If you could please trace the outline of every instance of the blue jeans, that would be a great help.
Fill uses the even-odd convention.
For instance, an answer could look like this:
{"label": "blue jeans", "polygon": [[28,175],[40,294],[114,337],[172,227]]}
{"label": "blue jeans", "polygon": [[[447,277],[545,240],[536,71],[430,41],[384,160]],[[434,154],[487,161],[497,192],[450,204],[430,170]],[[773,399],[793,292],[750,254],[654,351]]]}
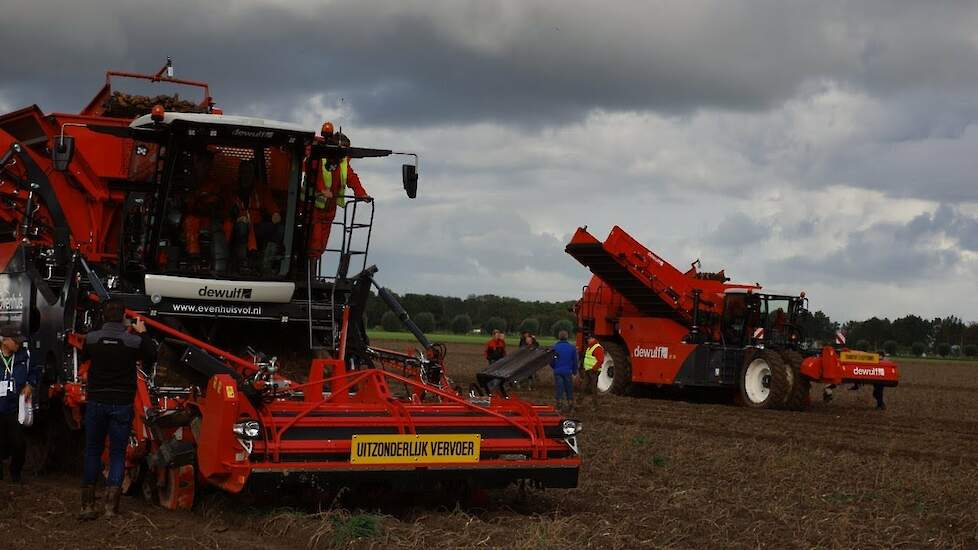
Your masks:
{"label": "blue jeans", "polygon": [[573,401],[573,391],[572,374],[559,374],[555,372],[554,377],[556,392],[556,400],[560,401],[563,394],[568,401]]}
{"label": "blue jeans", "polygon": [[106,487],[121,486],[125,468],[125,454],[128,446],[134,412],[132,404],[121,405],[100,403],[90,401],[86,404],[85,419],[85,453],[83,485],[94,485],[102,472],[102,458],[106,437],[109,439],[109,470]]}

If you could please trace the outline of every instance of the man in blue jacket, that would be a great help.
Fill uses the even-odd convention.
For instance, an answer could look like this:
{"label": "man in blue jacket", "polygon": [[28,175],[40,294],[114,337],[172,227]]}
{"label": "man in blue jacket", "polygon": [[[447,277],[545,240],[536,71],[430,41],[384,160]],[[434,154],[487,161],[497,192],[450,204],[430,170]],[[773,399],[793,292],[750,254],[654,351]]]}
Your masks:
{"label": "man in blue jacket", "polygon": [[[22,347],[23,339],[20,335],[8,333],[0,337],[0,457],[10,457],[10,480],[18,484],[21,480],[21,476],[26,454],[26,446],[24,427],[20,424],[18,416],[20,395],[30,398],[39,381],[40,375],[39,370],[32,360],[29,351]],[[3,472],[2,462],[0,462],[0,480]]]}
{"label": "man in blue jacket", "polygon": [[558,341],[553,348],[553,358],[551,362],[554,377],[556,392],[556,406],[559,411],[565,407],[562,401],[562,397],[567,398],[566,407],[570,408],[573,404],[573,375],[577,373],[579,360],[576,346],[567,341],[568,335],[567,331],[560,331],[558,335]]}

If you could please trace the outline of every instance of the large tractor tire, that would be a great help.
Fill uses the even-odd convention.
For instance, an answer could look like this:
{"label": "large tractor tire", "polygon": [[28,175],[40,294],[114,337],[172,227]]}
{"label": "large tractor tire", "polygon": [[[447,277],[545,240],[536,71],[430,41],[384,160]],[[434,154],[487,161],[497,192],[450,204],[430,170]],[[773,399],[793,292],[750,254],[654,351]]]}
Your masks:
{"label": "large tractor tire", "polygon": [[811,385],[810,381],[802,376],[800,370],[800,366],[803,360],[803,356],[799,352],[792,350],[785,350],[781,354],[784,363],[786,367],[792,375],[792,385],[788,396],[785,403],[786,409],[800,411],[805,410],[810,406],[811,402],[810,395]]}
{"label": "large tractor tire", "polygon": [[763,349],[749,351],[745,356],[745,361],[739,376],[739,402],[749,408],[776,408],[784,406],[786,402],[791,389],[791,376],[780,355],[774,351]]}
{"label": "large tractor tire", "polygon": [[629,395],[632,389],[631,369],[630,358],[624,347],[615,341],[601,344],[605,351],[605,359],[600,371],[597,383],[598,392],[603,394],[610,393],[617,395]]}

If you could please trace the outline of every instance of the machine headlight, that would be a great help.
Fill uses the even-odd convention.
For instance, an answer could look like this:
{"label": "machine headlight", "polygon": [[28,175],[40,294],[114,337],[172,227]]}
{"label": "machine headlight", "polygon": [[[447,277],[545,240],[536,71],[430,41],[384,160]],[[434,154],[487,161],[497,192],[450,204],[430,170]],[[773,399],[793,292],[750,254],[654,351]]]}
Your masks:
{"label": "machine headlight", "polygon": [[261,432],[261,427],[258,421],[254,420],[247,420],[234,424],[232,429],[234,434],[242,438],[251,440],[260,438]]}
{"label": "machine headlight", "polygon": [[565,436],[572,436],[576,435],[581,432],[582,428],[581,422],[571,419],[567,419],[562,422],[561,428]]}

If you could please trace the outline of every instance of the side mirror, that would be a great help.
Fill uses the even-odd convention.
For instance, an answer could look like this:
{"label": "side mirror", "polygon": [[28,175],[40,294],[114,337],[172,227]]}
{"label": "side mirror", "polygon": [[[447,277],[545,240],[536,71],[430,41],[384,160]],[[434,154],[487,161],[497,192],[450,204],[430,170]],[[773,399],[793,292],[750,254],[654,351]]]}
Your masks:
{"label": "side mirror", "polygon": [[417,166],[410,164],[404,164],[402,167],[402,175],[403,185],[408,197],[412,199],[416,198],[418,181]]}
{"label": "side mirror", "polygon": [[51,152],[51,156],[54,169],[61,172],[66,171],[74,153],[75,138],[67,135],[62,135],[53,139],[53,144]]}

